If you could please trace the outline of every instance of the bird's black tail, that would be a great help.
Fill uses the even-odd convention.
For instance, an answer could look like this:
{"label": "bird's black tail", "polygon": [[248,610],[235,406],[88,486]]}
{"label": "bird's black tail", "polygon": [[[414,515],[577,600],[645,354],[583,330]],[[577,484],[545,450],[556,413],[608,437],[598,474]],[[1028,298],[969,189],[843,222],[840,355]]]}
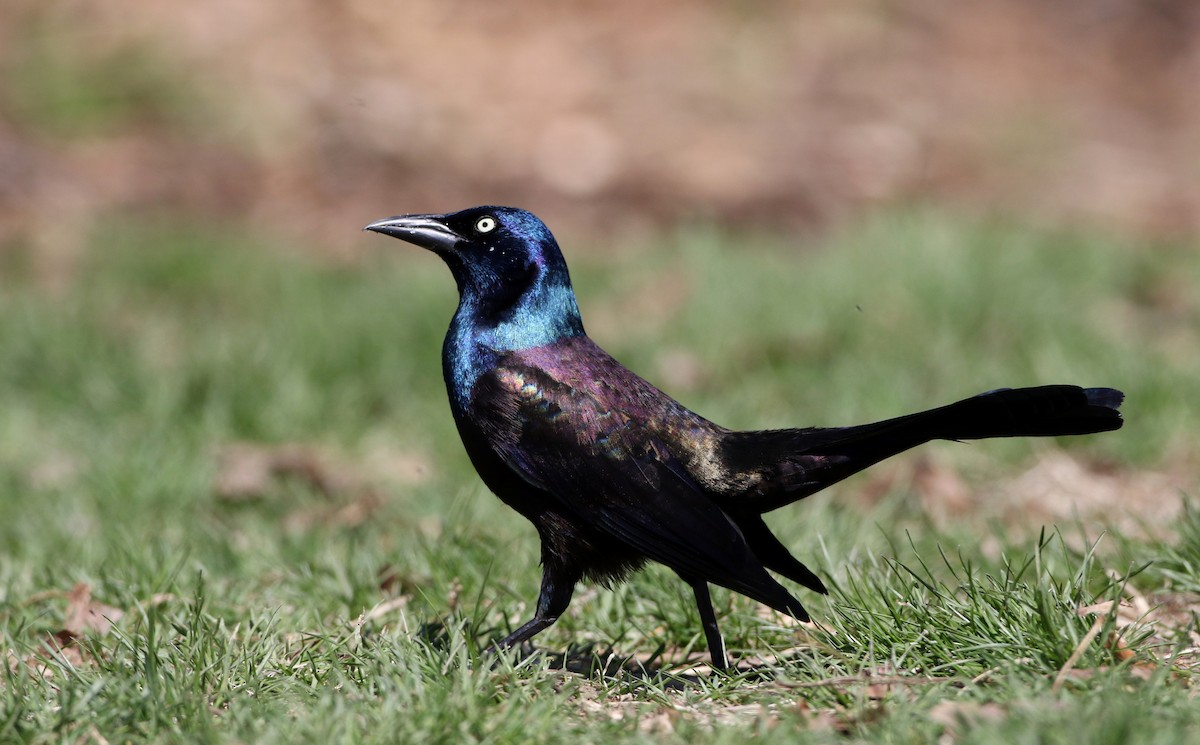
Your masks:
{"label": "bird's black tail", "polygon": [[1082,388],[1065,384],[991,391],[938,408],[870,424],[847,427],[729,433],[722,450],[728,465],[737,472],[761,475],[753,494],[748,496],[756,511],[765,512],[799,500],[888,457],[933,439],[964,440],[1020,436],[1060,436],[1090,434],[1118,429],[1124,424],[1118,410],[1125,394],[1112,388]]}
{"label": "bird's black tail", "polygon": [[1054,385],[1029,388],[1003,389],[987,392],[940,408],[890,421],[898,423],[907,420],[927,434],[926,439],[962,440],[1018,436],[1060,436],[1088,434],[1119,429],[1123,422],[1118,410],[1125,396],[1120,391],[1109,388],[1082,389],[1076,386]]}

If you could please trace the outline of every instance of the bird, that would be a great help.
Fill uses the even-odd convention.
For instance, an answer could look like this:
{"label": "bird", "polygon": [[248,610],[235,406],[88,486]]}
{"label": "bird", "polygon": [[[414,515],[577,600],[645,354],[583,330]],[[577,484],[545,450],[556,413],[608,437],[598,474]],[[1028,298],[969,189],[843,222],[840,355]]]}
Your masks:
{"label": "bird", "polygon": [[714,670],[727,671],[730,664],[711,599],[710,584],[726,588],[803,622],[811,620],[803,605],[772,573],[818,593],[828,592],[822,580],[795,557],[767,526],[762,515],[811,495],[886,458],[932,440],[972,440],[997,437],[1082,435],[1120,429],[1123,393],[1115,389],[1057,385],[992,390],[938,408],[862,425],[746,431],[729,430],[696,414],[614,359],[586,335],[565,259],[554,236],[538,216],[516,207],[482,206],[446,214],[408,214],[380,219],[362,228],[430,250],[446,262],[457,285],[459,300],[442,347],[442,366],[451,412],[468,457],[487,488],[534,525],[540,540],[541,584],[534,615],[497,643],[493,650],[521,645],[556,622],[569,606],[577,583],[587,579],[609,587],[652,561],[667,566],[691,587]]}

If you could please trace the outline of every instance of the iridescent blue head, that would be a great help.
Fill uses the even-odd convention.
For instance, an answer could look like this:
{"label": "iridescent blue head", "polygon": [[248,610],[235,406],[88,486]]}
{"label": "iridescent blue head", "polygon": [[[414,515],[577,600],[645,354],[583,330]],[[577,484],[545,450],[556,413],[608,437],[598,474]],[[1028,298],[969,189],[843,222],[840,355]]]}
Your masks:
{"label": "iridescent blue head", "polygon": [[508,207],[484,206],[444,215],[409,215],[393,217],[371,223],[364,228],[409,242],[437,253],[449,267],[459,288],[460,304],[456,322],[468,322],[480,340],[495,349],[521,349],[584,334],[567,267],[555,239],[539,218],[524,210]]}

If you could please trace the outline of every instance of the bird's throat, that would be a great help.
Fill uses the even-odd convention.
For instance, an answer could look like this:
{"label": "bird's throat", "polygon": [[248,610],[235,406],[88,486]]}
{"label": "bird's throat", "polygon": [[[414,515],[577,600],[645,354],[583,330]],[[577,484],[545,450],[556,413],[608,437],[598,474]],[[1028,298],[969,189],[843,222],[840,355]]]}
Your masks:
{"label": "bird's throat", "polygon": [[532,288],[507,307],[482,309],[480,300],[469,293],[463,295],[447,334],[443,349],[444,375],[453,408],[466,407],[479,376],[493,367],[504,354],[547,345],[585,334],[573,291],[569,285],[542,285]]}

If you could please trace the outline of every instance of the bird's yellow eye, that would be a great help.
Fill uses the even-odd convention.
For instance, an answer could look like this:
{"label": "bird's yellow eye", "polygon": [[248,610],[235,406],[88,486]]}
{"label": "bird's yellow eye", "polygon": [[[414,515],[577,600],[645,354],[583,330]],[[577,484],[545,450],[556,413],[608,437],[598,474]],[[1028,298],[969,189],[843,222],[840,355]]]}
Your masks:
{"label": "bird's yellow eye", "polygon": [[495,218],[490,216],[485,216],[478,219],[474,226],[477,233],[488,233],[494,230],[497,226],[497,222]]}

